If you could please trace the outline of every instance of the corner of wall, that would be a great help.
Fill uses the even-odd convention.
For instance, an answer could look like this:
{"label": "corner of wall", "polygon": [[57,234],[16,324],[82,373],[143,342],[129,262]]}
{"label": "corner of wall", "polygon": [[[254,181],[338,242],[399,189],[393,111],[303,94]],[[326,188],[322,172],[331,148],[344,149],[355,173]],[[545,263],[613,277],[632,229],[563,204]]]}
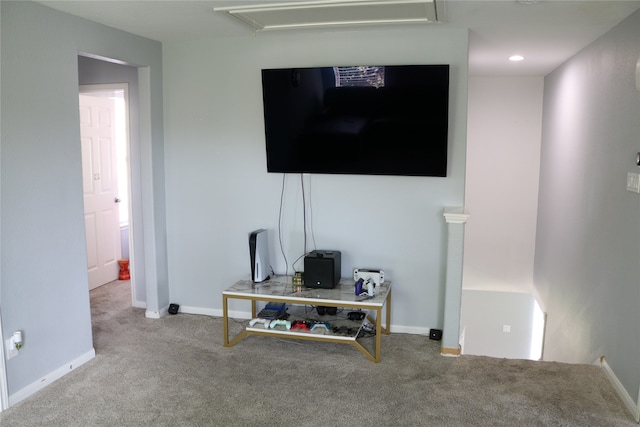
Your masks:
{"label": "corner of wall", "polygon": [[606,361],[604,354],[596,360],[594,364],[601,367],[613,386],[616,392],[623,402],[625,406],[633,416],[636,422],[640,422],[640,405],[634,402],[633,400],[622,384]]}

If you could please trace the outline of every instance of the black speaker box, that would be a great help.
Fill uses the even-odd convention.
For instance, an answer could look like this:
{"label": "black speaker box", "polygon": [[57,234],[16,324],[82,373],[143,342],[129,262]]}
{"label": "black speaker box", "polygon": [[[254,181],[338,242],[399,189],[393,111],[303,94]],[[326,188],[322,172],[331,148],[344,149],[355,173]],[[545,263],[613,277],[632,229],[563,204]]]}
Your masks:
{"label": "black speaker box", "polygon": [[430,329],[429,338],[433,340],[437,340],[438,341],[442,339],[442,330],[438,329]]}
{"label": "black speaker box", "polygon": [[341,251],[315,250],[306,255],[304,259],[304,281],[305,287],[312,288],[323,288],[330,289],[335,287],[340,282],[341,268]]}

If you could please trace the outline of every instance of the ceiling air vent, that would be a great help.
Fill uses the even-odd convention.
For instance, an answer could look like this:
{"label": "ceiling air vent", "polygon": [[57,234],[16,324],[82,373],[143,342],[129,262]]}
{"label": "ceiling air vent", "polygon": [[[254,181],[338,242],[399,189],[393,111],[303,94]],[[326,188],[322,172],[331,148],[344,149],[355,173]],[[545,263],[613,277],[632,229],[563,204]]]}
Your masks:
{"label": "ceiling air vent", "polygon": [[434,23],[438,22],[439,17],[436,3],[441,4],[441,0],[388,0],[384,1],[366,0],[318,0],[314,1],[276,3],[257,6],[251,5],[215,8],[215,12],[224,12],[238,19],[251,27],[254,31],[299,28],[338,26],[349,26],[370,24],[383,24],[392,23],[399,24]]}

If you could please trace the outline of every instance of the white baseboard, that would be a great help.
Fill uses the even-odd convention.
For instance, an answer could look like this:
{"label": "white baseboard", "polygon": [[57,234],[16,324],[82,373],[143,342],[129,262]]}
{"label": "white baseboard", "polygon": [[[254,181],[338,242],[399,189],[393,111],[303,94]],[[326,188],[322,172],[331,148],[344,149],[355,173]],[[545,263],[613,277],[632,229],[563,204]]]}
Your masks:
{"label": "white baseboard", "polygon": [[422,335],[429,336],[430,328],[399,325],[391,325],[390,331],[394,333],[402,333],[416,335]]}
{"label": "white baseboard", "polygon": [[157,311],[149,310],[145,310],[145,317],[147,318],[158,319],[167,315],[168,313],[169,306],[168,305]]}
{"label": "white baseboard", "polygon": [[[223,310],[190,306],[183,306],[181,305],[179,309],[180,313],[201,315],[205,315],[215,317],[223,317]],[[251,311],[228,311],[228,317],[236,319],[251,319]]]}
{"label": "white baseboard", "polygon": [[606,375],[609,379],[617,393],[620,397],[627,408],[634,418],[636,422],[640,422],[640,409],[637,403],[633,401],[633,400],[613,371],[606,361],[604,356],[602,356],[597,360],[596,360],[595,364],[600,366],[604,371]]}
{"label": "white baseboard", "polygon": [[9,406],[13,406],[24,399],[39,391],[56,380],[62,377],[73,370],[84,364],[95,357],[95,350],[92,348],[91,350],[77,358],[65,364],[41,378],[9,396]]}

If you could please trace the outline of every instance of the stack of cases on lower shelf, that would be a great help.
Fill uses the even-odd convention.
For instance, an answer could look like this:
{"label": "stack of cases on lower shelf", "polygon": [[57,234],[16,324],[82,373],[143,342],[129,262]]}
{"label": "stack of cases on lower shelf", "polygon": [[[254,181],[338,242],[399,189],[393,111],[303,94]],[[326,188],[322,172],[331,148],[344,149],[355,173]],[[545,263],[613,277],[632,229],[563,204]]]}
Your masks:
{"label": "stack of cases on lower shelf", "polygon": [[277,319],[284,318],[286,313],[286,304],[284,303],[270,302],[257,314],[257,318],[268,319]]}

